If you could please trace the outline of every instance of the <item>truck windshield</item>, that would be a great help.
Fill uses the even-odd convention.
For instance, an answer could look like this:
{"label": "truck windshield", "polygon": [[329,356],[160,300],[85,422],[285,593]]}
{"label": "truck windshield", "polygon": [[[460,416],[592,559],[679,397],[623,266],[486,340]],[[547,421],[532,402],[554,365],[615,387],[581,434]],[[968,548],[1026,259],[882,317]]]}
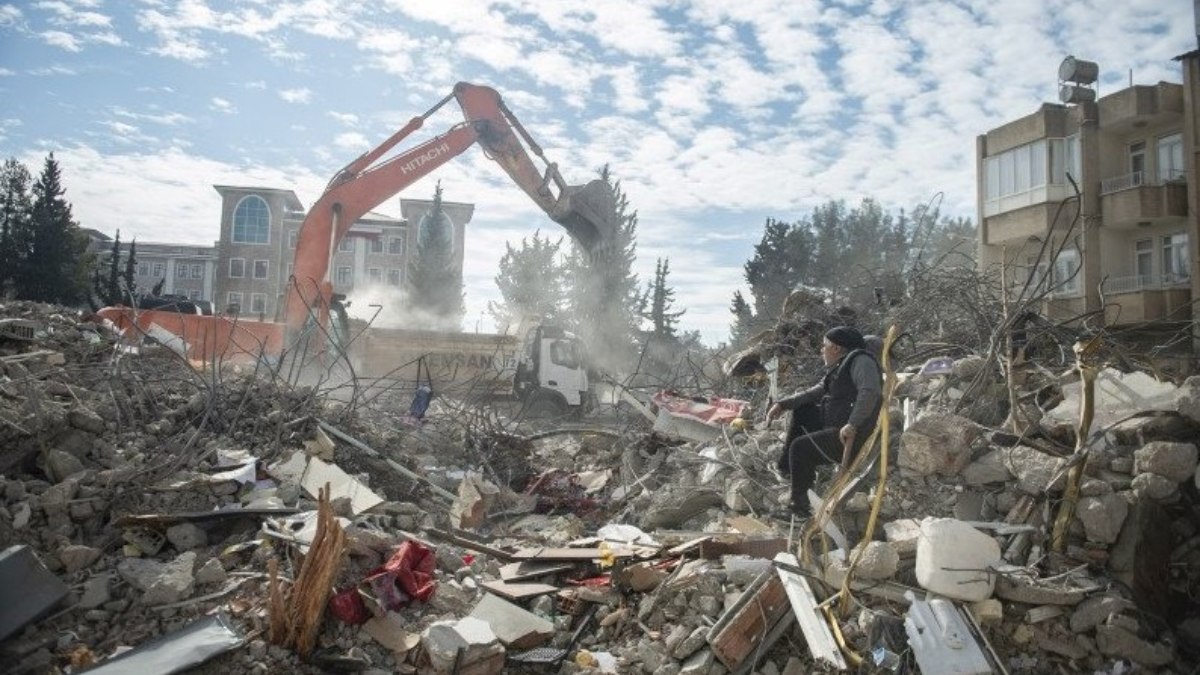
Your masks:
{"label": "truck windshield", "polygon": [[576,368],[580,365],[575,345],[573,342],[566,340],[554,340],[550,346],[550,357],[552,362],[557,365],[569,368]]}

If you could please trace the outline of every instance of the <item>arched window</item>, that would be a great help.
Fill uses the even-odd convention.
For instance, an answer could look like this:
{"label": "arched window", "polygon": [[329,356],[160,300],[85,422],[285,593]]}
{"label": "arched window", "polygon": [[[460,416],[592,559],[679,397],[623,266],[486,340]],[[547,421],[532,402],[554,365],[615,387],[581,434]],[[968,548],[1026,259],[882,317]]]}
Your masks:
{"label": "arched window", "polygon": [[233,218],[233,226],[232,241],[236,243],[265,244],[269,243],[270,221],[270,212],[267,203],[260,197],[252,195],[245,198],[236,207]]}

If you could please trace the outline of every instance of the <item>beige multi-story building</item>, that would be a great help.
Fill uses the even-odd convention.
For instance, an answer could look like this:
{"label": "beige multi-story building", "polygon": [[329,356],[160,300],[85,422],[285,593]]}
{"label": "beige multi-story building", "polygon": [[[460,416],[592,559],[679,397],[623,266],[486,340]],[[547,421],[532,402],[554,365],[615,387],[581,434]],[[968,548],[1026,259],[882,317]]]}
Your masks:
{"label": "beige multi-story building", "polygon": [[[217,269],[216,248],[190,245],[137,241],[135,249],[134,293],[144,295],[149,294],[161,284],[161,294],[182,296],[195,301],[211,301]],[[111,253],[112,238],[95,230],[85,230],[89,240],[89,250],[97,255],[100,264],[104,265]],[[121,242],[123,256],[129,252],[129,242]],[[125,273],[123,265],[119,273]]]}
{"label": "beige multi-story building", "polygon": [[[281,317],[299,231],[306,212],[293,191],[281,189],[216,185],[222,199],[220,237],[216,244],[218,264],[213,299],[219,312],[235,311],[278,321]],[[431,200],[400,199],[401,220],[372,212],[355,222],[334,253],[328,273],[335,292],[352,295],[355,289],[371,284],[402,288],[406,284],[408,268],[417,247],[417,226],[434,205]],[[466,227],[473,214],[474,205],[442,201],[442,210],[454,227],[454,261],[461,272]]]}
{"label": "beige multi-story building", "polygon": [[[1197,121],[1200,108],[1200,74],[1197,51],[1180,57],[1184,71],[1183,84],[1166,82],[1127,87],[1098,98],[1083,87],[1067,82],[1062,93],[1068,104],[1043,104],[1037,111],[986,132],[977,138],[977,166],[980,267],[987,272],[1005,270],[1011,294],[1028,286],[1047,295],[1040,310],[1057,320],[1089,314],[1092,325],[1179,330],[1193,319],[1192,299],[1200,297],[1200,227],[1197,182]],[[1063,68],[1076,64],[1069,58]]]}

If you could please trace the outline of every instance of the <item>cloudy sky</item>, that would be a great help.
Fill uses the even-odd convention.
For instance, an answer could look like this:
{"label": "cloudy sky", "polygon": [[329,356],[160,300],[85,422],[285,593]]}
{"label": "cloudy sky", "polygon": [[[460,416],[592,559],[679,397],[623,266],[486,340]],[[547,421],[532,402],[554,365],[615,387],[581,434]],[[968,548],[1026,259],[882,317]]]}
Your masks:
{"label": "cloudy sky", "polygon": [[[59,159],[76,218],[84,226],[143,240],[211,244],[218,234],[220,204],[214,183],[292,188],[307,207],[338,169],[447,95],[457,80],[493,85],[570,182],[583,184],[608,163],[640,215],[637,271],[648,280],[658,257],[669,257],[684,329],[700,329],[711,344],[727,336],[729,300],[768,216],[793,221],[828,199],[878,198],[890,209],[909,207],[944,192],[943,212],[974,217],[974,139],[979,133],[1056,99],[1058,63],[1069,53],[1101,64],[1100,95],[1129,84],[1182,79],[1174,56],[1197,47],[1191,3],[1186,0],[458,0],[63,0],[0,2],[0,155],[20,159],[36,174],[49,151]],[[468,328],[497,293],[493,279],[504,243],[541,231],[560,233],[484,154],[471,150],[401,195],[429,199],[439,179],[449,200],[476,204],[467,244]],[[413,143],[450,128],[462,118],[452,104],[431,119]],[[376,211],[400,216],[395,197]]]}

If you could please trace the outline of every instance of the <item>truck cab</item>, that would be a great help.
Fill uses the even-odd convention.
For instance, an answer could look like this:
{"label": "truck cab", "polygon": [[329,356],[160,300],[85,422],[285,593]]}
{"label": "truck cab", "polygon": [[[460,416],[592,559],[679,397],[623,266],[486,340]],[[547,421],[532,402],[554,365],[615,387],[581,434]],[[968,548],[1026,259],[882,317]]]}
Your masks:
{"label": "truck cab", "polygon": [[585,344],[574,335],[556,326],[537,325],[526,334],[514,379],[514,393],[523,402],[526,417],[552,417],[586,409],[591,401]]}

